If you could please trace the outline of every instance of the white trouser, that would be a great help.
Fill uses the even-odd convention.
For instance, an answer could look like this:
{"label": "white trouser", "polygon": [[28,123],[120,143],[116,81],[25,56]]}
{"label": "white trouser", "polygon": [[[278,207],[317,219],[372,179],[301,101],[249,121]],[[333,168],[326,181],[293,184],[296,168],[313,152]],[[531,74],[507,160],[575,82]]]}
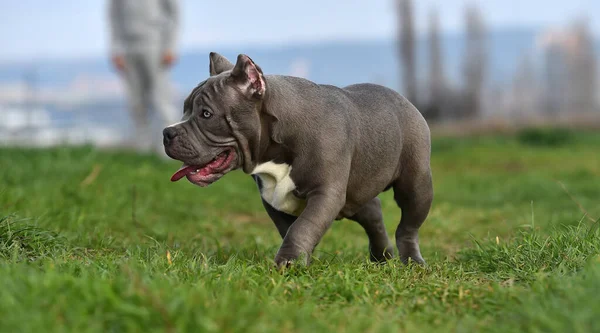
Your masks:
{"label": "white trouser", "polygon": [[[130,52],[125,55],[125,67],[124,76],[127,87],[129,108],[134,126],[134,141],[137,148],[143,151],[147,151],[161,146],[163,128],[175,122],[176,113],[173,104],[168,69],[162,63],[162,53],[156,50],[146,50],[137,52]],[[152,125],[153,116],[157,116],[161,127],[154,129]]]}

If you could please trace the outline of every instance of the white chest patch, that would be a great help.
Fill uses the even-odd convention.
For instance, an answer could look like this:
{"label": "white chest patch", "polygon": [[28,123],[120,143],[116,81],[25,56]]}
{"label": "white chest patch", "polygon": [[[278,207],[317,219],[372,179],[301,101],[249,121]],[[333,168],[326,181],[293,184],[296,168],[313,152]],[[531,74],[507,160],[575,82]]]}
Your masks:
{"label": "white chest patch", "polygon": [[251,174],[258,176],[261,180],[262,185],[261,194],[262,198],[273,207],[278,210],[298,217],[306,205],[305,200],[300,199],[293,195],[293,191],[296,187],[290,176],[292,167],[287,164],[277,164],[273,162],[268,162],[257,165]]}

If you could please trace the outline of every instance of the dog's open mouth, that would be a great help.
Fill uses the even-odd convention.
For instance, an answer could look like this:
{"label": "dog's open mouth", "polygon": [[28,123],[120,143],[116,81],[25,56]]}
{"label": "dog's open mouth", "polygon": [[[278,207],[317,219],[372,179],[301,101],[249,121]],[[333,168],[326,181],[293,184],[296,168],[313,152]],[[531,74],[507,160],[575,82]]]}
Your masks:
{"label": "dog's open mouth", "polygon": [[185,177],[192,183],[203,187],[211,184],[220,178],[226,173],[232,169],[232,165],[235,158],[235,149],[227,149],[218,155],[211,161],[204,165],[189,165],[184,163],[182,167],[171,176],[171,181],[175,182]]}

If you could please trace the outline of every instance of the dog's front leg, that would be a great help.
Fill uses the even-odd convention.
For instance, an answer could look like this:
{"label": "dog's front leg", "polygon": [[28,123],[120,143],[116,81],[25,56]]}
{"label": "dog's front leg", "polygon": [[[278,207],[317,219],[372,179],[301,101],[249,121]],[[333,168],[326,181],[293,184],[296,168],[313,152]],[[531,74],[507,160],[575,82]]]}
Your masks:
{"label": "dog's front leg", "polygon": [[318,194],[311,195],[307,197],[307,206],[295,222],[291,225],[275,258],[275,262],[279,269],[290,265],[293,261],[298,260],[307,265],[309,264],[311,254],[343,207],[345,203],[345,192],[336,190],[330,190],[326,191],[314,191]]}

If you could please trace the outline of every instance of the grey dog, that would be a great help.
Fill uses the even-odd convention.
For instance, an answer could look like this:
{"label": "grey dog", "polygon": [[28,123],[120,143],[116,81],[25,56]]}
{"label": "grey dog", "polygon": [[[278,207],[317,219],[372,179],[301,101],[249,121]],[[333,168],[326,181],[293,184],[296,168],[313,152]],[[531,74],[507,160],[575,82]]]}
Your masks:
{"label": "grey dog", "polygon": [[355,84],[343,88],[317,84],[305,79],[290,76],[264,75],[262,69],[248,56],[240,54],[235,65],[217,53],[210,53],[210,77],[194,88],[184,103],[182,121],[163,129],[164,150],[171,158],[182,161],[184,165],[171,177],[172,182],[185,177],[192,183],[204,187],[220,179],[224,174],[239,168],[252,176],[258,185],[264,207],[284,240],[275,257],[275,264],[281,268],[297,261],[308,265],[311,254],[334,220],[345,218],[358,222],[364,229],[369,239],[370,259],[379,262],[393,257],[394,250],[385,229],[378,194],[391,188],[396,202],[403,212],[395,234],[400,258],[405,264],[410,260],[420,264],[425,264],[419,249],[418,232],[429,212],[433,198],[432,176],[430,166],[431,143],[428,125],[420,113],[409,101],[393,90],[374,84]]}

